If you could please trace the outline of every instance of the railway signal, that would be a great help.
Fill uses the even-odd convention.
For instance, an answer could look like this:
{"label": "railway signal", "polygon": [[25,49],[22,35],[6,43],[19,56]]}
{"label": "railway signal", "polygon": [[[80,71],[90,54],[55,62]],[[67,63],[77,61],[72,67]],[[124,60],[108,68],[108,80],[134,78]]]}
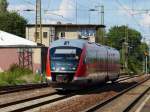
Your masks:
{"label": "railway signal", "polygon": [[144,52],[145,58],[145,74],[147,74],[148,70],[148,52],[146,51]]}

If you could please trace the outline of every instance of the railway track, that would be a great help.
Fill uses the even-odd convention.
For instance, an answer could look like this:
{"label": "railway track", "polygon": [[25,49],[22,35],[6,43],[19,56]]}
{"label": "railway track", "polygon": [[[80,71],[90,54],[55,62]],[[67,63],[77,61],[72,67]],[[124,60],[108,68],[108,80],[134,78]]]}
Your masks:
{"label": "railway track", "polygon": [[[34,111],[39,110],[39,108],[48,104],[49,105],[57,102],[61,102],[62,101],[70,98],[76,96],[76,95],[85,93],[86,92],[81,90],[80,92],[72,91],[74,92],[70,91],[72,92],[69,91],[69,93],[63,91],[61,94],[59,90],[59,92],[55,92],[51,93],[38,96],[25,99],[21,100],[8,103],[2,104],[0,104],[0,112],[20,112],[24,111],[31,112],[34,110]],[[85,91],[90,91],[88,90],[92,91],[94,89],[88,89]]]}
{"label": "railway track", "polygon": [[[34,110],[39,110],[41,106],[42,108],[43,106],[51,104],[62,101],[63,100],[65,100],[69,98],[73,98],[72,97],[83,93],[83,94],[87,92],[86,91],[93,91],[94,90],[87,90],[85,91],[79,92],[73,92],[69,94],[65,95],[67,94],[63,95],[65,94],[58,94],[58,92],[49,93],[38,96],[33,97],[24,99],[21,100],[21,99],[17,101],[5,103],[6,104],[0,104],[0,112],[13,112],[26,111],[30,111],[32,112]],[[123,80],[128,80],[129,78],[125,79]]]}
{"label": "railway track", "polygon": [[[1,86],[0,89],[0,95],[10,93],[22,91],[27,90],[36,89],[46,87],[48,86],[47,83],[42,83],[38,84],[28,84],[22,85],[8,86]],[[117,80],[119,81],[117,82],[122,81],[136,77],[137,77],[139,76],[134,76],[124,75],[126,76],[122,76]]]}
{"label": "railway track", "polygon": [[111,112],[113,110],[115,112],[126,112],[130,111],[139,100],[149,91],[150,91],[150,78],[147,78],[147,79],[128,88],[124,90],[118,94],[111,98],[107,100],[96,104],[96,105],[89,107],[89,108],[84,110],[83,112]]}
{"label": "railway track", "polygon": [[5,104],[1,105],[0,106],[0,112],[17,112],[24,111],[39,107],[40,106],[56,102],[57,101],[58,101],[71,97],[75,95],[74,93],[66,95],[61,95],[57,93],[59,92],[53,92],[55,93],[46,94],[41,96],[35,97],[30,98],[18,101]]}
{"label": "railway track", "polygon": [[27,90],[36,89],[46,87],[48,86],[47,83],[42,83],[38,84],[28,84],[22,85],[8,86],[1,86],[0,89],[0,95],[10,93],[22,91]]}
{"label": "railway track", "polygon": [[118,80],[117,81],[119,82],[130,79],[137,77],[140,77],[140,75],[132,75],[134,76],[127,75],[123,75],[125,76],[120,76]]}

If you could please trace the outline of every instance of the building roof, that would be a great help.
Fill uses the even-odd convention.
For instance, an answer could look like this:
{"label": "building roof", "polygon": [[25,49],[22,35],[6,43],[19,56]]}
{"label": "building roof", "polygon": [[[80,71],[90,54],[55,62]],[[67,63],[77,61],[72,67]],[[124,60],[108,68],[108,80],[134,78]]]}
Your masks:
{"label": "building roof", "polygon": [[33,47],[34,45],[34,47],[38,45],[36,43],[23,38],[9,33],[5,32],[0,30],[0,47],[24,47],[22,46],[26,47],[27,45],[27,47],[32,46]]}
{"label": "building roof", "polygon": [[[68,27],[66,26],[71,27],[80,27],[78,26],[85,27],[96,27],[94,28],[100,27],[105,28],[105,25],[95,24],[75,24],[69,23],[67,24],[42,24],[42,27],[47,27],[51,26],[56,27]],[[35,24],[28,24],[25,26],[30,27],[35,27]]]}

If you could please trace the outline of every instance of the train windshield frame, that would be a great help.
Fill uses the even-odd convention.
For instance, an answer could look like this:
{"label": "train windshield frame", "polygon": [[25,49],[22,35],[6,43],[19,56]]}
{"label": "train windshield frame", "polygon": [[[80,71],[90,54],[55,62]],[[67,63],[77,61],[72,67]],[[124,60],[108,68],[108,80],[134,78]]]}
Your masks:
{"label": "train windshield frame", "polygon": [[82,50],[81,48],[73,47],[53,47],[55,48],[51,48],[50,51],[50,58],[52,71],[56,71],[54,70],[61,71],[75,71],[77,68],[80,58],[80,57]]}

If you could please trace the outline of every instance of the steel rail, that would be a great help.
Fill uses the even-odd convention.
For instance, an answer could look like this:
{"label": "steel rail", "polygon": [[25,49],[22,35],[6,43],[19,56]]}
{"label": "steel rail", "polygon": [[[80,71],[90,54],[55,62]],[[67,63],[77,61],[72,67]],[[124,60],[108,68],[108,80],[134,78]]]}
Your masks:
{"label": "steel rail", "polygon": [[127,105],[129,106],[122,111],[124,112],[129,112],[137,103],[150,89],[150,87],[148,88],[143,92],[142,91],[142,95],[141,93],[130,105]]}
{"label": "steel rail", "polygon": [[[108,99],[108,100],[95,104],[95,105],[88,108],[83,111],[84,112],[93,112],[99,109],[105,105],[119,97],[129,91],[142,84],[145,82],[150,79],[149,76],[148,78],[138,83],[133,85],[134,86],[131,86],[128,88],[119,93],[111,98]],[[129,107],[128,107],[129,109],[131,108]],[[132,105],[133,105],[133,104],[132,103]],[[128,109],[127,108],[127,110],[128,110]],[[125,112],[125,111],[124,110],[124,112]]]}
{"label": "steel rail", "polygon": [[[67,98],[71,97],[75,95],[74,93],[68,95],[57,97],[59,98],[53,98],[55,99],[48,100],[38,103],[31,105],[30,105],[23,107],[11,110],[10,112],[20,112],[29,110],[35,108],[46,105],[47,104],[53,103],[57,101],[60,101]],[[26,103],[25,101],[24,103]],[[12,104],[11,106],[13,106]],[[37,99],[36,98],[36,100],[37,100]],[[32,100],[31,99],[31,101],[32,101]],[[19,102],[19,104],[20,104],[20,103]],[[16,105],[17,105],[17,104],[16,103]],[[9,107],[8,106],[8,108],[9,108]]]}
{"label": "steel rail", "polygon": [[54,93],[50,93],[38,96],[33,97],[20,100],[6,103],[4,104],[0,104],[0,108],[2,108],[13,105],[26,102],[29,101],[42,98],[49,96],[51,96],[57,94],[57,92],[52,92]]}
{"label": "steel rail", "polygon": [[38,84],[29,84],[23,85],[9,86],[4,86],[0,87],[0,95],[6,94],[10,93],[17,92],[21,91],[26,90],[36,89],[46,87],[48,86],[47,83],[42,83]]}

